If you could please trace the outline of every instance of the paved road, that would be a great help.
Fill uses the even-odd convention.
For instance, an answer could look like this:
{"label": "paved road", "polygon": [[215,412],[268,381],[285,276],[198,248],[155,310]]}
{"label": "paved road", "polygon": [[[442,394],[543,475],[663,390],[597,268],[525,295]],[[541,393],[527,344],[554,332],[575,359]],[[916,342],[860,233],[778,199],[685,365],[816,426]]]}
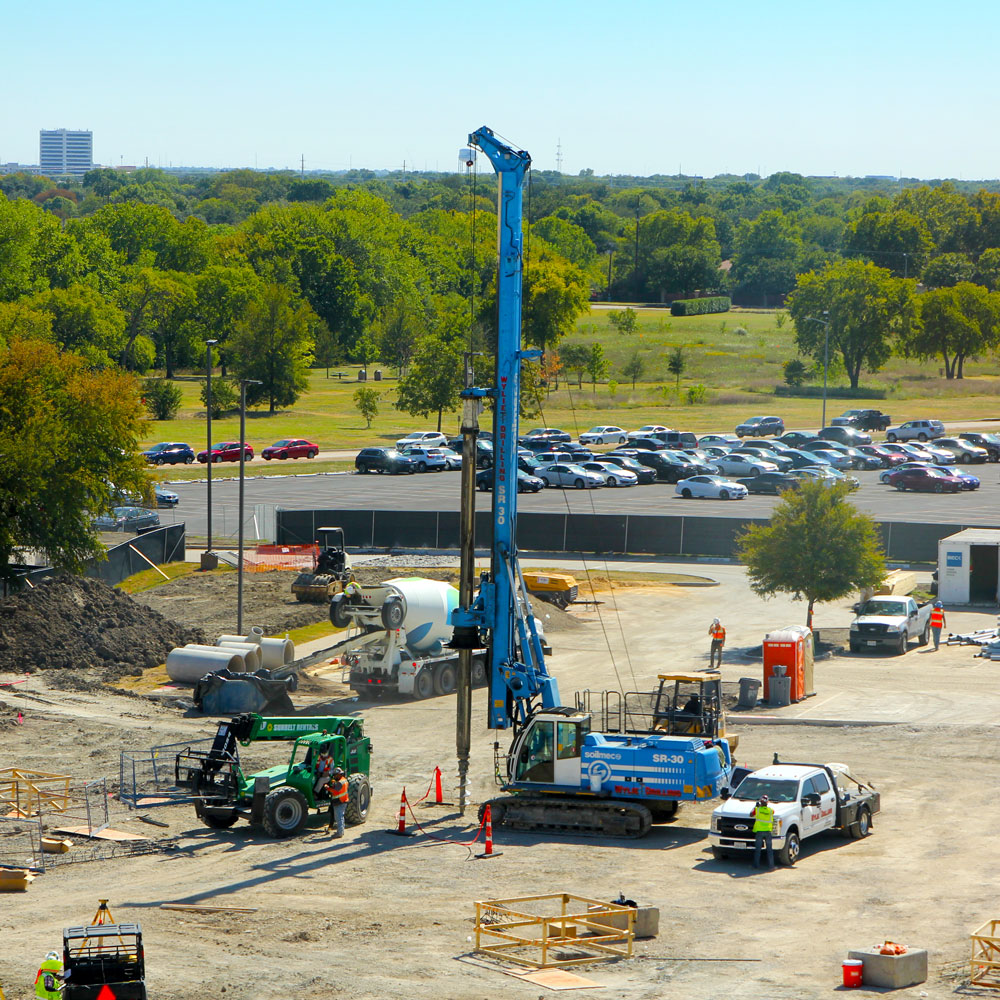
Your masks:
{"label": "paved road", "polygon": [[[458,472],[403,476],[361,476],[353,473],[247,478],[245,502],[248,520],[258,504],[296,508],[458,510],[460,505]],[[527,512],[634,514],[691,514],[700,516],[769,517],[776,502],[775,497],[753,496],[741,501],[685,500],[675,496],[673,485],[657,484],[641,487],[579,491],[548,489],[536,494],[521,494],[519,510]],[[863,485],[852,497],[858,508],[882,520],[1000,526],[1000,465],[990,464],[971,467],[984,483],[978,491],[943,495],[898,492],[878,483],[878,472],[854,473]],[[174,482],[168,487],[182,498],[176,510],[160,510],[162,523],[184,520],[191,535],[202,536],[206,533],[206,482]],[[238,482],[213,478],[213,531],[221,538],[234,536],[237,530]],[[477,505],[484,509],[488,504],[488,495],[479,493]],[[247,522],[247,538],[256,537],[253,525]]]}

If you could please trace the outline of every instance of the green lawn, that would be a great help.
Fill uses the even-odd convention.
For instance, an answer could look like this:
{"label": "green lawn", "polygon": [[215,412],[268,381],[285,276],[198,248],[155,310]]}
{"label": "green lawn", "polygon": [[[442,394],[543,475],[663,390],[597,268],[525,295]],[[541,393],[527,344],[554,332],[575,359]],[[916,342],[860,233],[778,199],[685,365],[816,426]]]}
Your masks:
{"label": "green lawn", "polygon": [[[671,317],[668,309],[640,309],[637,334],[622,338],[609,322],[607,309],[595,308],[581,319],[569,340],[600,341],[610,364],[609,380],[618,380],[616,388],[606,382],[577,388],[575,376],[542,399],[542,415],[528,418],[523,427],[542,423],[578,432],[598,423],[618,424],[628,429],[652,422],[694,431],[729,430],[751,414],[776,413],[791,427],[817,426],[822,404],[818,398],[775,397],[773,388],[782,381],[782,362],[796,356],[792,322],[781,325],[774,310],[740,310],[706,316]],[[381,410],[369,430],[355,410],[352,397],[357,385],[357,366],[341,367],[352,378],[327,378],[322,370],[312,373],[309,390],[294,408],[270,416],[264,411],[247,412],[247,439],[257,452],[282,437],[305,437],[319,444],[322,451],[353,450],[365,445],[391,443],[410,430],[435,427],[435,418],[414,418],[393,408],[395,374],[383,366],[384,381],[366,383],[382,394]],[[994,358],[967,364],[968,378],[950,382],[939,376],[939,363],[892,357],[882,373],[862,376],[862,385],[885,391],[885,398],[870,402],[900,420],[925,415],[951,420],[1000,416],[1000,383]],[[179,382],[185,396],[177,420],[150,422],[145,444],[182,439],[201,451],[205,442],[205,421],[198,380]],[[350,468],[351,462],[319,460],[254,465],[254,475]],[[683,347],[689,364],[681,380],[680,402],[667,369],[667,354],[677,346]],[[212,421],[215,442],[239,438],[238,414]],[[647,365],[634,391],[620,370],[636,349]],[[686,387],[698,384],[706,386],[706,402],[690,406],[685,400]],[[165,479],[204,475],[203,467],[165,469]],[[864,403],[830,398],[827,419],[847,408]],[[458,411],[445,416],[443,431],[457,434]],[[830,387],[848,384],[832,366]],[[216,467],[231,474],[236,464]]]}

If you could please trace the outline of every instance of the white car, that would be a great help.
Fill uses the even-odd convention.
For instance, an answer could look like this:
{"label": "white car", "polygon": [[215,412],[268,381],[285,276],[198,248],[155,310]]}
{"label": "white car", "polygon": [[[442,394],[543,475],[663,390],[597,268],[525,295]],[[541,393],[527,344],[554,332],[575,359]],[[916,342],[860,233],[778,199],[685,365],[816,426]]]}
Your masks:
{"label": "white car", "polygon": [[396,441],[396,448],[401,451],[408,446],[414,446],[426,448],[435,447],[447,447],[447,440],[445,435],[439,432],[423,431],[425,432],[413,432]]}
{"label": "white car", "polygon": [[761,457],[729,453],[723,456],[712,458],[712,464],[718,468],[720,472],[727,476],[756,476],[766,472],[778,472],[778,465]]}
{"label": "white car", "polygon": [[548,486],[571,486],[578,489],[602,487],[605,482],[604,477],[588,470],[577,464],[567,463],[554,463],[540,467],[535,474]]}
{"label": "white car", "polygon": [[417,464],[417,471],[421,473],[428,471],[445,471],[451,467],[443,448],[435,447],[419,447],[409,446],[400,450],[402,454],[414,460]]}
{"label": "white car", "polygon": [[670,429],[663,425],[644,425],[636,430],[628,433],[627,437],[630,438],[651,436],[652,435],[669,431]]}
{"label": "white car", "polygon": [[[933,449],[945,450],[952,454],[956,460],[967,463],[972,462],[986,462],[990,459],[988,450],[976,445],[971,442],[956,438],[938,438],[933,443]],[[934,450],[928,449],[932,454]]]}
{"label": "white car", "polygon": [[440,449],[448,465],[448,469],[453,470],[460,469],[462,465],[462,455],[450,447]]}
{"label": "white car", "polygon": [[626,431],[619,427],[611,425],[598,425],[579,435],[579,443],[583,445],[596,444],[624,444],[628,439]]}
{"label": "white car", "polygon": [[604,478],[605,485],[612,487],[619,486],[638,486],[638,476],[633,472],[612,463],[606,463],[594,461],[579,463],[581,467]]}
{"label": "white car", "polygon": [[699,448],[710,446],[735,447],[741,444],[741,439],[733,434],[708,434],[701,436],[698,440],[698,444]]}
{"label": "white car", "polygon": [[945,436],[945,430],[941,421],[935,420],[910,420],[898,426],[886,428],[886,440],[890,443],[915,439],[922,442]]}
{"label": "white car", "polygon": [[748,494],[747,488],[741,484],[720,476],[700,475],[677,482],[674,493],[685,498],[699,497],[704,498],[713,498],[726,500],[747,498]]}

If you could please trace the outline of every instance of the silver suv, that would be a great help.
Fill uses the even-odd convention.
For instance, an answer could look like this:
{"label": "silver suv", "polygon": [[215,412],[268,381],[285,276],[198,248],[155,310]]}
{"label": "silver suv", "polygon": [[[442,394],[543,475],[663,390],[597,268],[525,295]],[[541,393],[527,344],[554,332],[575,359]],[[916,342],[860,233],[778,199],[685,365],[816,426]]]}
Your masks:
{"label": "silver suv", "polygon": [[945,436],[945,429],[943,423],[938,420],[925,420],[906,421],[902,425],[886,428],[886,441],[891,442],[913,440],[924,442]]}

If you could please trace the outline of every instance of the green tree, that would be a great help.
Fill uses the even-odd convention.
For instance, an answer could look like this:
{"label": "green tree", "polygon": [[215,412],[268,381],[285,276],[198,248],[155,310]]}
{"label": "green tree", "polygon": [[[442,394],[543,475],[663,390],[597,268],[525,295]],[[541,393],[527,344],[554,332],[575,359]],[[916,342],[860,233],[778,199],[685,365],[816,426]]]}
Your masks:
{"label": "green tree", "polygon": [[10,580],[15,574],[12,564],[22,560],[26,550],[38,549],[54,567],[79,572],[86,561],[105,551],[92,524],[93,516],[110,509],[109,481],[123,490],[149,494],[149,482],[137,451],[145,428],[139,390],[134,378],[114,370],[95,372],[75,353],[60,351],[55,343],[17,337],[0,354],[0,575]]}
{"label": "green tree", "polygon": [[751,525],[739,540],[739,558],[747,567],[749,584],[754,593],[766,599],[780,593],[791,594],[794,600],[806,600],[808,604],[806,620],[811,628],[814,603],[838,600],[859,589],[879,584],[887,573],[875,523],[868,515],[860,513],[847,499],[849,488],[845,483],[827,486],[820,482],[802,482],[800,490],[787,492],[774,510],[769,523]]}
{"label": "green tree", "polygon": [[991,247],[981,253],[977,261],[975,281],[991,291],[1000,290],[1000,248]]}
{"label": "green tree", "polygon": [[425,325],[420,316],[403,305],[396,305],[383,316],[378,333],[378,345],[381,357],[395,366],[398,375],[402,375],[412,356],[419,337],[424,333]]}
{"label": "green tree", "polygon": [[898,277],[916,277],[923,269],[934,246],[930,232],[922,219],[912,212],[891,207],[884,199],[872,199],[865,206],[858,218],[848,224],[843,237],[843,247],[845,255],[871,261]]}
{"label": "green tree", "polygon": [[120,310],[91,287],[76,283],[67,289],[55,288],[39,294],[27,301],[31,308],[50,315],[52,332],[60,345],[78,352],[87,358],[92,365],[106,367],[119,357],[124,344],[125,320]]}
{"label": "green tree", "polygon": [[380,395],[375,389],[368,386],[358,386],[353,395],[353,400],[359,413],[366,421],[366,427],[370,428],[373,419],[378,415]]}
{"label": "green tree", "polygon": [[797,349],[823,363],[827,330],[818,320],[826,315],[829,325],[829,351],[840,355],[852,387],[857,389],[862,369],[876,373],[889,357],[894,336],[905,339],[913,323],[915,312],[913,282],[895,278],[887,270],[859,260],[848,260],[832,264],[819,272],[812,271],[799,276],[796,287],[788,302],[788,310],[795,324]]}
{"label": "green tree", "polygon": [[[235,383],[230,379],[223,377],[217,377],[212,379],[212,418],[217,418],[226,413],[237,409],[239,405],[239,392]],[[203,405],[207,407],[207,381],[202,384],[200,391],[200,398]]]}
{"label": "green tree", "polygon": [[582,377],[587,368],[590,357],[590,350],[588,346],[579,342],[571,342],[562,344],[559,354],[564,369],[575,372],[578,377],[578,388],[582,386]]}
{"label": "green tree", "polygon": [[609,322],[613,325],[619,334],[629,336],[635,333],[637,328],[637,312],[629,306],[622,310],[613,310],[608,313]]}
{"label": "green tree", "polygon": [[463,356],[459,346],[448,342],[436,335],[429,335],[419,343],[407,375],[401,378],[397,386],[396,408],[415,416],[426,417],[437,413],[437,430],[441,431],[443,412],[452,410],[457,406],[464,379]]}
{"label": "green tree", "polygon": [[158,420],[170,420],[175,418],[180,408],[182,400],[182,391],[179,385],[164,379],[146,379],[143,388],[144,402],[152,418]]}
{"label": "green tree", "polygon": [[929,288],[951,287],[963,282],[971,282],[975,273],[975,266],[967,255],[959,253],[945,253],[931,259],[924,269],[921,278],[923,284]]}
{"label": "green tree", "polygon": [[600,343],[596,342],[591,345],[587,363],[587,372],[591,379],[594,393],[596,393],[596,385],[597,381],[605,376],[609,368],[608,362],[605,356],[603,347]]}
{"label": "green tree", "polygon": [[213,339],[218,340],[218,352],[222,375],[226,376],[228,353],[227,341],[238,320],[246,311],[250,303],[260,298],[264,284],[250,266],[236,264],[230,265],[213,264],[194,279],[194,301],[192,305],[192,317],[198,324],[198,335],[202,340]]}
{"label": "green tree", "polygon": [[807,370],[805,364],[798,358],[787,360],[783,365],[783,372],[784,382],[791,386],[799,386],[806,380],[807,374]]}
{"label": "green tree", "polygon": [[947,379],[964,378],[964,360],[977,356],[994,347],[1000,342],[1000,293],[990,292],[981,286],[963,281],[954,286],[928,291],[918,298],[920,323],[913,326],[904,344],[907,353],[926,359],[938,355],[942,358]]}
{"label": "green tree", "polygon": [[247,400],[251,406],[266,401],[272,415],[278,406],[291,406],[308,386],[308,370],[311,359],[317,316],[307,304],[295,301],[287,287],[272,284],[265,287],[261,299],[252,303],[230,338],[230,348],[233,370],[239,378],[257,380],[260,384],[247,387]]}
{"label": "green tree", "polygon": [[763,211],[755,220],[741,220],[736,232],[733,261],[730,278],[736,290],[757,297],[766,305],[768,298],[786,293],[794,287],[799,259],[803,251],[801,231],[794,221],[779,210]]}
{"label": "green tree", "polygon": [[555,346],[561,338],[573,328],[578,317],[587,310],[589,303],[589,281],[580,269],[544,249],[533,252],[525,275],[523,294],[523,327],[525,342],[544,351]]}
{"label": "green tree", "polygon": [[687,359],[685,355],[683,346],[677,346],[672,350],[668,356],[667,365],[668,371],[675,376],[675,390],[679,397],[680,389],[680,380],[684,372],[687,368]]}
{"label": "green tree", "polygon": [[635,389],[636,381],[641,378],[645,370],[645,364],[638,350],[635,350],[622,369],[622,374],[627,378],[631,380],[633,390]]}
{"label": "green tree", "polygon": [[377,359],[378,353],[378,348],[373,338],[367,333],[360,336],[355,343],[353,351],[354,360],[363,366],[366,378],[367,378],[368,366]]}

